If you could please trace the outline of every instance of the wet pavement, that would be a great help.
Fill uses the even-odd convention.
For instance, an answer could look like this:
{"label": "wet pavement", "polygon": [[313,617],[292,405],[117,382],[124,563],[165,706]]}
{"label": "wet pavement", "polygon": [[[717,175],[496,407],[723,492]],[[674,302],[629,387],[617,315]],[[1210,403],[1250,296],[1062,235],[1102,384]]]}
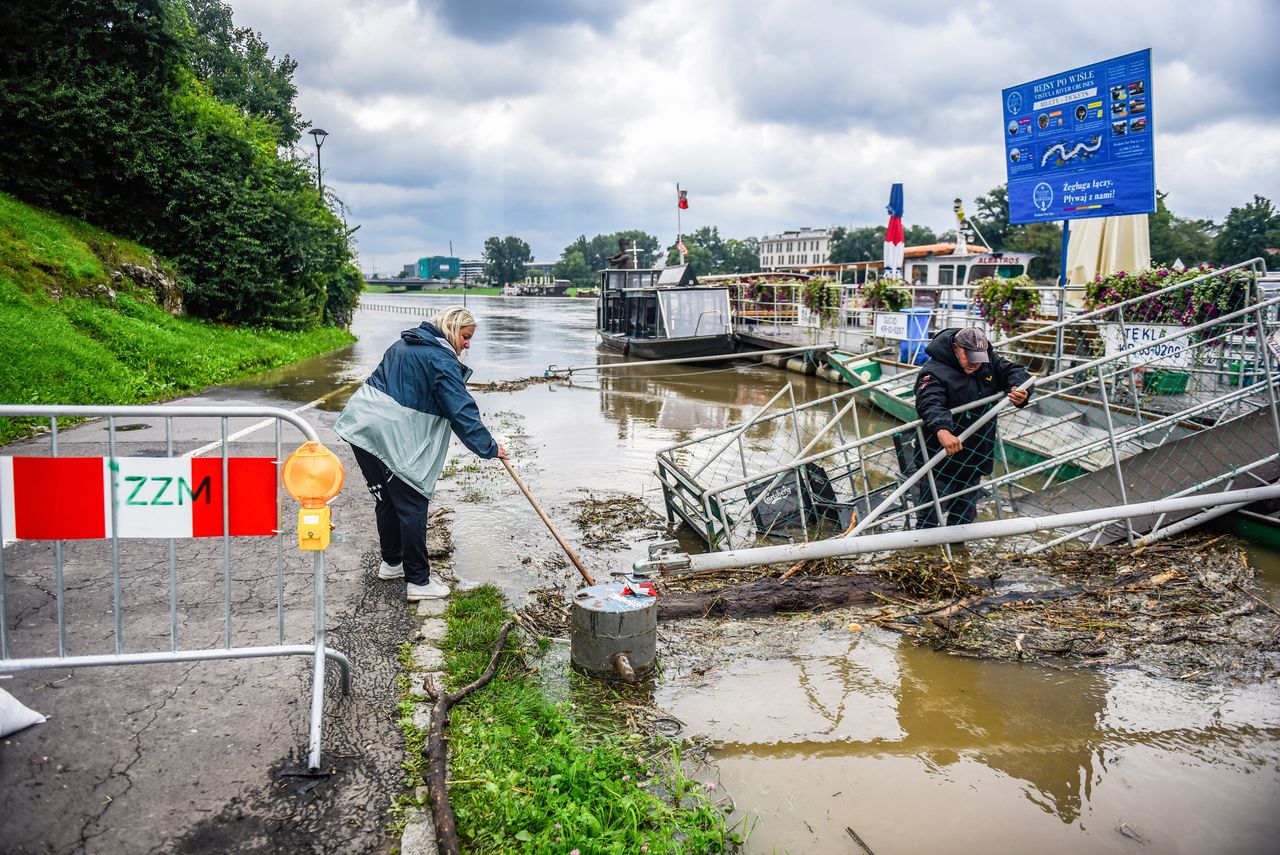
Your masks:
{"label": "wet pavement", "polygon": [[[1280,689],[1274,682],[1234,688],[1192,686],[1124,671],[1055,670],[1041,666],[966,660],[914,647],[889,631],[849,629],[850,620],[832,615],[664,626],[655,701],[712,748],[723,790],[754,823],[747,852],[857,852],[849,827],[877,854],[926,851],[1271,852],[1280,824]],[[395,648],[409,631],[407,612],[387,586],[373,583],[372,513],[357,477],[335,504],[337,523],[350,537],[330,550],[332,645],[356,656],[357,700],[339,703],[330,691],[326,747],[340,773],[301,797],[278,770],[297,761],[305,743],[307,674],[300,662],[83,669],[54,687],[65,671],[22,676],[5,686],[30,705],[56,717],[0,749],[0,792],[19,809],[0,819],[0,837],[26,851],[89,851],[380,851],[389,796],[400,780],[394,701]],[[823,381],[750,364],[712,368],[643,365],[615,375],[580,372],[572,379],[477,395],[483,416],[511,449],[514,465],[599,582],[644,556],[653,528],[595,544],[573,522],[583,499],[639,496],[658,515],[662,510],[653,454],[662,447],[745,419],[788,381],[801,401],[839,390]],[[534,587],[577,587],[577,575],[501,467],[461,452],[441,486],[436,504],[453,507],[454,572],[468,581],[496,583],[517,606]],[[480,323],[469,358],[478,384],[540,376],[544,368],[614,359],[595,350],[592,300],[470,297]],[[367,310],[356,315],[356,346],[208,394],[217,400],[271,401],[292,409],[342,389],[306,413],[337,451],[330,427],[345,398],[414,317]],[[6,551],[6,572],[26,573],[37,590],[42,544],[20,544]],[[379,294],[378,302],[445,306],[450,298]],[[703,548],[693,535],[678,532],[687,549]],[[1254,552],[1254,564],[1274,561],[1271,553]]]}

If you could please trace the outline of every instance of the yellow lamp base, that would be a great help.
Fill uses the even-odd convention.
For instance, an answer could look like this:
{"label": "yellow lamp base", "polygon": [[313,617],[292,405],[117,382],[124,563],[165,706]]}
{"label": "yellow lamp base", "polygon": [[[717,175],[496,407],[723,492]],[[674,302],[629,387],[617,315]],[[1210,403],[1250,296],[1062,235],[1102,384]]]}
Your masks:
{"label": "yellow lamp base", "polygon": [[327,549],[330,544],[331,522],[331,509],[327,506],[319,508],[303,508],[299,510],[298,527],[299,548],[304,551],[315,551]]}

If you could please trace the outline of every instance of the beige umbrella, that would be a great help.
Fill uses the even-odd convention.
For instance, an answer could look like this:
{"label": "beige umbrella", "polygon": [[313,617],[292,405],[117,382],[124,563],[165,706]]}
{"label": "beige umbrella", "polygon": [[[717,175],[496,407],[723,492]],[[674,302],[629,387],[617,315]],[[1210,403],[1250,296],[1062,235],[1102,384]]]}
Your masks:
{"label": "beige umbrella", "polygon": [[[1092,282],[1097,275],[1106,276],[1122,270],[1129,271],[1141,270],[1150,266],[1151,260],[1147,214],[1077,220],[1071,223],[1067,259],[1068,284],[1080,285]],[[1083,297],[1076,291],[1067,298],[1070,304],[1079,304]]]}

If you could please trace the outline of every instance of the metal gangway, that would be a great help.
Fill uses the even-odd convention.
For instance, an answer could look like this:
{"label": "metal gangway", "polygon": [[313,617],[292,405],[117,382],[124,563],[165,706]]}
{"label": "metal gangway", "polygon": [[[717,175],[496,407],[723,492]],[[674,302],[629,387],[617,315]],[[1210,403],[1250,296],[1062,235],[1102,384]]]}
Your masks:
{"label": "metal gangway", "polygon": [[[965,502],[976,503],[978,531],[1028,528],[1013,522],[1062,516],[1079,520],[1100,509],[1128,508],[1084,522],[1031,526],[1025,549],[1035,552],[1070,540],[1086,546],[1121,541],[1146,544],[1243,506],[1222,496],[1256,497],[1280,478],[1280,434],[1275,367],[1280,354],[1280,299],[1259,284],[1266,274],[1261,259],[1216,271],[996,342],[999,354],[1025,354],[1027,339],[1053,334],[1066,347],[1032,367],[1031,398],[1023,408],[1013,408],[1003,394],[954,410],[981,414],[960,437],[963,442],[996,419],[998,437],[991,457],[980,462],[981,476],[958,488],[942,452],[928,444],[919,419],[904,423],[878,416],[868,406],[879,394],[910,402],[917,367],[812,401],[797,404],[788,384],[744,423],[669,446],[657,452],[658,475],[669,520],[686,522],[715,551],[909,532],[914,536],[883,541],[908,545],[955,542],[954,533],[925,538],[919,527],[946,518]],[[1214,294],[1225,306],[1199,312],[1198,324],[1156,323],[1169,300]]]}

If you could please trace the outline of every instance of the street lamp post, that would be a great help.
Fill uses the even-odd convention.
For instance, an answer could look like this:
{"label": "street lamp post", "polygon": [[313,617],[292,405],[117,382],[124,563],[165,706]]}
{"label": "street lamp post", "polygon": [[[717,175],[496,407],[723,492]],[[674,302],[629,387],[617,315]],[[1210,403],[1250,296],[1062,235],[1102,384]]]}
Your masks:
{"label": "street lamp post", "polygon": [[320,150],[326,137],[328,136],[328,132],[320,128],[313,128],[309,132],[314,138],[317,151],[317,187],[322,197],[323,191],[321,169]]}

